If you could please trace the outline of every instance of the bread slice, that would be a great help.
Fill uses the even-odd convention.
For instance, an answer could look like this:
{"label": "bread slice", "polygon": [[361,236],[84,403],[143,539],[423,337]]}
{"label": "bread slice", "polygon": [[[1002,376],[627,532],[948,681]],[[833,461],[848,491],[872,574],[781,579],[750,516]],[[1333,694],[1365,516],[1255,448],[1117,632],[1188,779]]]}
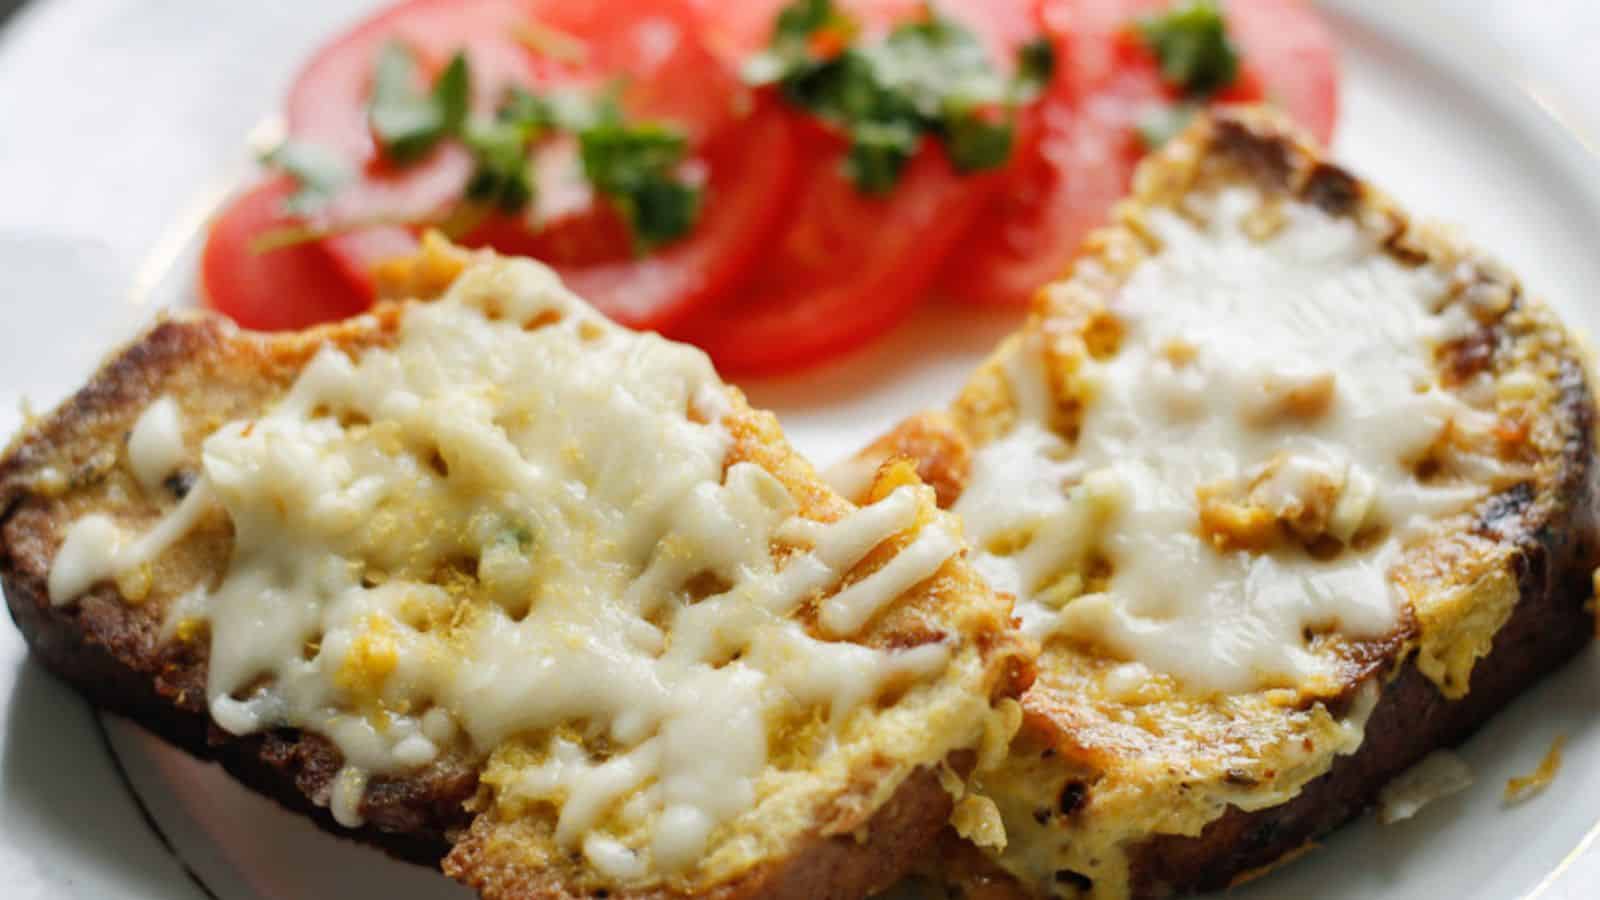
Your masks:
{"label": "bread slice", "polygon": [[332,830],[444,870],[489,898],[744,896],[860,897],[895,880],[937,834],[981,748],[1004,749],[1032,663],[1008,611],[965,563],[958,528],[906,466],[877,480],[872,506],[859,509],[832,492],[786,443],[775,421],[718,380],[701,352],[606,323],[537,263],[466,254],[433,240],[421,258],[388,273],[438,301],[381,304],[371,315],[297,334],[248,334],[209,314],[173,315],[112,357],[83,390],[18,436],[0,462],[0,570],[10,611],[37,659],[100,705],[125,715]]}
{"label": "bread slice", "polygon": [[945,505],[963,516],[979,567],[998,589],[1014,593],[1025,630],[1044,642],[1036,681],[1024,697],[1025,722],[1005,764],[977,780],[1005,823],[1005,842],[950,847],[944,872],[970,898],[1025,896],[1128,898],[1225,887],[1290,857],[1373,803],[1381,786],[1438,747],[1459,742],[1504,703],[1587,644],[1594,632],[1591,575],[1597,561],[1594,395],[1585,349],[1501,267],[1437,230],[1416,226],[1382,194],[1332,163],[1271,113],[1238,110],[1203,119],[1142,166],[1133,191],[1062,281],[1042,291],[1024,328],[1003,342],[948,409],[911,418],[840,470],[844,481],[891,458],[913,459]]}

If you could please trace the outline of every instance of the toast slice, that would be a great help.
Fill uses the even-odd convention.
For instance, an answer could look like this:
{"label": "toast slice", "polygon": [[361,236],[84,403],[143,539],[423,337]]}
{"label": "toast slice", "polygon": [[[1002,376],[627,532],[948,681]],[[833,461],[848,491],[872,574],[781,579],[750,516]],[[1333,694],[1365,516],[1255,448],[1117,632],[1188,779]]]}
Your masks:
{"label": "toast slice", "polygon": [[966,564],[957,526],[907,467],[886,471],[860,509],[831,491],[786,443],[775,421],[718,380],[700,351],[609,324],[536,263],[460,252],[435,239],[420,258],[389,274],[437,301],[381,304],[371,315],[298,334],[247,334],[208,314],[169,317],[113,357],[82,391],[20,435],[0,462],[0,570],[10,611],[36,658],[87,695],[337,832],[443,869],[489,898],[752,896],[860,897],[893,881],[937,835],[981,750],[996,759],[1021,715],[1015,699],[1031,676],[1030,646],[1010,626],[1010,610]]}
{"label": "toast slice", "polygon": [[1025,631],[1043,642],[1036,681],[1024,697],[1025,723],[1004,765],[976,780],[1005,823],[1005,843],[950,848],[944,873],[970,898],[1020,896],[1123,898],[1222,888],[1290,857],[1373,803],[1381,786],[1438,747],[1459,742],[1505,702],[1588,643],[1594,632],[1591,574],[1597,562],[1594,395],[1585,349],[1502,268],[1439,231],[1415,226],[1382,194],[1324,158],[1268,112],[1237,111],[1202,120],[1141,167],[1134,190],[1063,280],[1041,291],[1025,327],[1003,342],[948,409],[911,418],[838,471],[841,485],[873,473],[885,459],[913,459],[945,505],[963,517],[978,566],[996,589],[1014,594]]}

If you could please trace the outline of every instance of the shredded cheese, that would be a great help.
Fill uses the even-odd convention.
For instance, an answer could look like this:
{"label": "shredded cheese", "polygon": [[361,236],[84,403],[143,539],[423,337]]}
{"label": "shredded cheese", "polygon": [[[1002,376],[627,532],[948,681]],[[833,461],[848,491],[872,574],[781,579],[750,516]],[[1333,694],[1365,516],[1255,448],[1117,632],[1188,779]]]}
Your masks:
{"label": "shredded cheese", "polygon": [[[1282,229],[1259,241],[1242,224],[1261,201],[1255,190],[1231,189],[1201,199],[1194,218],[1156,210],[1148,227],[1161,248],[1136,266],[1082,339],[1091,347],[1066,364],[1037,331],[1012,344],[1001,366],[1018,417],[1010,430],[975,453],[970,482],[955,508],[980,552],[975,564],[996,589],[1014,594],[1025,630],[1040,639],[1064,635],[1173,676],[1198,694],[1301,685],[1333,677],[1329,661],[1310,647],[1317,633],[1374,638],[1396,627],[1401,598],[1388,573],[1407,543],[1437,520],[1470,507],[1487,489],[1481,482],[1418,476],[1415,464],[1448,435],[1492,429],[1493,421],[1436,383],[1433,349],[1467,328],[1459,308],[1437,310],[1446,285],[1433,270],[1398,264],[1357,227],[1306,204],[1288,204]],[[1070,438],[1059,432],[1050,378],[1069,372],[1082,416]]]}
{"label": "shredded cheese", "polygon": [[1503,799],[1506,804],[1520,803],[1543,791],[1554,779],[1560,769],[1567,737],[1563,733],[1555,738],[1535,771],[1526,775],[1514,777],[1508,780],[1505,789]]}
{"label": "shredded cheese", "polygon": [[[284,399],[258,419],[225,425],[202,444],[200,482],[174,514],[140,538],[100,515],[73,524],[50,577],[54,602],[69,602],[95,582],[153,557],[191,527],[199,510],[220,506],[234,525],[234,556],[219,585],[173,604],[170,632],[210,625],[209,706],[217,725],[236,735],[289,726],[321,733],[337,745],[347,763],[327,799],[338,822],[357,826],[369,776],[415,769],[454,749],[486,755],[504,743],[547,734],[548,753],[525,768],[507,794],[558,808],[557,842],[617,879],[683,870],[703,854],[717,826],[753,806],[755,780],[768,761],[767,723],[779,710],[814,708],[840,723],[887,688],[936,677],[950,661],[945,644],[883,651],[845,642],[911,586],[934,575],[960,546],[942,524],[913,533],[926,489],[907,485],[831,524],[802,518],[784,483],[754,462],[730,462],[729,395],[699,350],[612,326],[566,291],[549,271],[528,261],[494,261],[469,268],[441,300],[406,308],[394,344],[352,357],[329,345],[308,364]],[[137,467],[156,482],[172,460],[170,407],[160,403],[141,420]],[[879,567],[840,590],[858,563],[891,540],[897,548]],[[814,600],[826,640],[806,630],[796,612]],[[619,816],[626,827],[602,834],[599,824]]]}

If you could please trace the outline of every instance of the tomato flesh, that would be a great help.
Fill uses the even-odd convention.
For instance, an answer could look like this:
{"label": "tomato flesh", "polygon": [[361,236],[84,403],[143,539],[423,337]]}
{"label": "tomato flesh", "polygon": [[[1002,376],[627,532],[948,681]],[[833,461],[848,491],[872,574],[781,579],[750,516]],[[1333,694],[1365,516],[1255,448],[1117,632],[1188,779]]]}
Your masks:
{"label": "tomato flesh", "polygon": [[[425,70],[435,71],[464,48],[473,67],[475,113],[488,116],[511,84],[533,89],[603,90],[614,82],[624,84],[621,100],[632,116],[667,121],[684,132],[690,145],[688,169],[706,173],[703,213],[690,234],[648,255],[640,255],[609,200],[586,191],[578,205],[546,218],[540,212],[564,182],[581,181],[575,153],[548,181],[541,179],[539,205],[529,216],[496,216],[463,237],[463,243],[537,257],[549,264],[601,311],[629,327],[664,329],[722,298],[768,241],[793,187],[796,164],[788,117],[761,106],[750,112],[748,95],[735,74],[699,41],[699,22],[681,0],[633,0],[625,13],[583,0],[413,0],[379,15],[334,43],[305,69],[289,98],[291,134],[335,148],[363,168],[361,183],[337,196],[326,217],[335,224],[382,220],[435,220],[460,198],[473,163],[462,147],[447,144],[421,163],[397,170],[379,158],[366,119],[373,61],[385,43],[399,38],[415,51]],[[415,235],[409,227],[365,227],[327,239],[327,247],[352,280],[369,286],[375,264],[415,248]],[[553,56],[528,45],[530,28],[577,50]]]}
{"label": "tomato flesh", "polygon": [[201,259],[201,289],[206,303],[233,318],[241,326],[256,330],[291,330],[363,312],[370,302],[364,291],[348,281],[325,247],[310,242],[260,253],[251,245],[256,238],[269,229],[294,224],[282,215],[283,202],[297,187],[286,175],[266,180],[239,195],[213,222]]}
{"label": "tomato flesh", "polygon": [[[808,120],[799,202],[767,257],[727,304],[667,333],[704,347],[723,372],[766,374],[813,364],[862,344],[900,322],[927,292],[941,265],[1000,180],[999,172],[960,175],[930,140],[909,165],[889,196],[865,196],[841,173],[846,143],[826,126]],[[1005,69],[1010,67],[1021,44],[1040,33],[1031,3],[1026,0],[941,2],[939,9],[973,30]],[[864,38],[870,41],[896,23],[920,16],[923,4],[914,0],[865,0],[841,4],[863,23]],[[778,2],[764,16],[724,30],[719,45],[737,56],[765,43]],[[768,22],[764,31],[747,22]]]}
{"label": "tomato flesh", "polygon": [[943,257],[979,208],[983,196],[937,152],[924,152],[908,166],[894,194],[886,199],[864,195],[840,172],[841,141],[833,135],[813,134],[808,142],[813,160],[802,180],[807,186],[788,230],[729,304],[693,320],[687,329],[668,333],[705,348],[724,373],[766,374],[811,364],[855,347],[898,323],[924,295]]}
{"label": "tomato flesh", "polygon": [[535,257],[551,265],[574,291],[617,321],[632,327],[670,330],[730,299],[738,282],[762,260],[791,205],[789,198],[799,174],[795,123],[783,111],[763,105],[738,131],[730,131],[708,144],[701,157],[709,174],[703,210],[690,236],[640,256],[634,249],[627,228],[607,206],[531,231],[515,220],[499,217],[465,237],[468,246],[489,246],[505,253]]}
{"label": "tomato flesh", "polygon": [[[1038,288],[1063,275],[1082,241],[1130,187],[1134,170],[1146,150],[1136,128],[1146,111],[1176,99],[1160,77],[1156,60],[1127,30],[1140,17],[1169,7],[1172,0],[1046,0],[1042,15],[1057,47],[1058,77],[1034,113],[1039,123],[1037,142],[1021,148],[1014,173],[978,219],[959,256],[952,258],[939,279],[940,292],[967,302],[994,305],[1024,305]],[[1271,98],[1322,141],[1330,136],[1336,112],[1337,68],[1331,38],[1317,15],[1299,0],[1229,0],[1226,9],[1230,31],[1243,56],[1240,79],[1218,102],[1251,102]]]}

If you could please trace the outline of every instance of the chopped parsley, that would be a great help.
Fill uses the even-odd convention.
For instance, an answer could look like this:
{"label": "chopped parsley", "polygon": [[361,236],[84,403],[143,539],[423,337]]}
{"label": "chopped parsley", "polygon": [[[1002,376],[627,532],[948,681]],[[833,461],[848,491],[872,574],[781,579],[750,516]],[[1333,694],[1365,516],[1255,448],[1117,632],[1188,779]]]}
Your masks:
{"label": "chopped parsley", "polygon": [[1052,79],[1057,63],[1055,48],[1047,37],[1042,36],[1024,45],[1019,52],[1018,69],[1014,83],[1018,102],[1029,102],[1037,98]]}
{"label": "chopped parsley", "polygon": [[[677,176],[687,154],[687,140],[680,130],[659,122],[628,122],[613,91],[592,97],[563,91],[540,95],[514,87],[500,107],[495,128],[506,145],[503,170],[510,181],[532,177],[525,165],[514,169],[515,159],[524,159],[534,142],[548,134],[559,132],[575,135],[585,178],[597,192],[613,203],[630,227],[639,250],[647,251],[684,235],[692,228],[700,209],[702,191]],[[496,182],[494,160],[479,152],[479,174],[488,185]],[[513,147],[520,147],[520,157],[511,153]]]}
{"label": "chopped parsley", "polygon": [[776,85],[786,100],[839,127],[851,142],[844,165],[846,175],[865,193],[881,194],[891,190],[926,136],[941,142],[959,172],[974,172],[1002,166],[1012,153],[1017,108],[1035,98],[1054,72],[1054,52],[1046,40],[1031,43],[1021,49],[1016,77],[1007,79],[997,71],[980,40],[968,29],[929,6],[922,19],[897,26],[882,41],[864,45],[850,43],[857,30],[854,23],[827,0],[794,0],[779,14],[769,46],[746,66],[745,79],[755,85]]}
{"label": "chopped parsley", "polygon": [[1227,30],[1225,17],[1215,0],[1186,0],[1163,13],[1142,18],[1137,24],[1138,35],[1157,58],[1163,80],[1190,98],[1204,98],[1223,90],[1233,84],[1239,73],[1239,57]]}
{"label": "chopped parsley", "polygon": [[613,107],[577,132],[580,154],[586,179],[613,202],[629,224],[640,250],[646,251],[681,236],[692,227],[700,209],[701,191],[675,176],[686,155],[687,145],[683,133],[658,123],[626,123]]}
{"label": "chopped parsley", "polygon": [[[541,94],[511,87],[492,119],[469,118],[472,72],[466,55],[458,52],[430,86],[419,87],[419,70],[411,50],[397,41],[383,47],[376,62],[370,120],[384,156],[401,167],[417,163],[444,141],[457,140],[468,149],[475,165],[464,190],[464,204],[446,214],[443,223],[474,223],[490,212],[513,214],[526,210],[538,194],[532,158],[542,140],[569,133],[578,143],[583,173],[597,193],[613,203],[630,226],[638,249],[644,252],[687,234],[699,216],[703,191],[678,175],[688,151],[684,133],[664,123],[628,121],[612,89],[594,96],[558,91]],[[295,176],[301,188],[290,200],[291,212],[310,212],[352,176],[339,160],[315,145],[287,142],[263,160]],[[327,227],[286,232],[282,246],[332,231]]]}
{"label": "chopped parsley", "polygon": [[345,162],[322,146],[313,143],[289,140],[283,143],[262,157],[262,164],[281,170],[294,178],[298,185],[297,191],[285,200],[285,207],[289,212],[298,215],[309,215],[324,206],[336,191],[351,179],[353,174]]}
{"label": "chopped parsley", "polygon": [[530,204],[535,195],[534,178],[529,153],[535,135],[527,128],[515,122],[498,120],[488,123],[474,123],[467,127],[462,138],[474,157],[475,167],[465,187],[464,196],[470,202],[508,213],[516,213]]}
{"label": "chopped parsley", "polygon": [[466,120],[470,101],[470,70],[465,54],[458,51],[428,91],[418,90],[418,67],[412,51],[400,41],[390,41],[380,52],[375,71],[373,96],[369,109],[371,124],[386,156],[398,163],[413,162],[428,154],[441,140],[459,134]]}

